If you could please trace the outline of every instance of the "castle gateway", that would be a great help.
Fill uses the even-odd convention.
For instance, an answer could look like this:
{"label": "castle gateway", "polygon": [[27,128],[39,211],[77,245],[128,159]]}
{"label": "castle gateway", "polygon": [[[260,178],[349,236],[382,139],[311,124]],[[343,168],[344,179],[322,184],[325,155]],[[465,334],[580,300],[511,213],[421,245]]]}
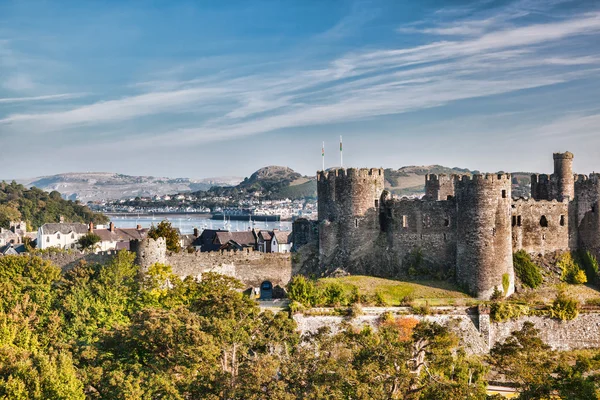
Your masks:
{"label": "castle gateway", "polygon": [[384,188],[384,169],[341,169],[318,172],[319,260],[321,267],[328,270],[340,268],[354,274],[364,274],[388,277],[399,277],[414,274],[426,274],[443,278],[454,277],[469,293],[486,300],[496,289],[508,296],[514,292],[514,277],[512,253],[522,249],[533,254],[582,249],[589,250],[598,257],[600,253],[600,221],[598,214],[600,203],[600,174],[574,175],[572,169],[573,153],[554,153],[554,173],[550,175],[532,175],[531,199],[513,199],[511,193],[512,175],[503,173],[467,176],[427,175],[425,179],[425,196],[421,199],[393,199]]}

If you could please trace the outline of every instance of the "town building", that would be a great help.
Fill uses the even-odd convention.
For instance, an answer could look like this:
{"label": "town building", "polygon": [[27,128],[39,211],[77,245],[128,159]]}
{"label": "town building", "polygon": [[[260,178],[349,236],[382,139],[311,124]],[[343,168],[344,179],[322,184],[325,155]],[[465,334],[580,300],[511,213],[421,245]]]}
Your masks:
{"label": "town building", "polygon": [[42,249],[46,249],[52,247],[62,249],[77,249],[78,247],[77,243],[80,238],[88,233],[89,228],[87,224],[77,223],[47,223],[38,228],[37,239],[37,248]]}

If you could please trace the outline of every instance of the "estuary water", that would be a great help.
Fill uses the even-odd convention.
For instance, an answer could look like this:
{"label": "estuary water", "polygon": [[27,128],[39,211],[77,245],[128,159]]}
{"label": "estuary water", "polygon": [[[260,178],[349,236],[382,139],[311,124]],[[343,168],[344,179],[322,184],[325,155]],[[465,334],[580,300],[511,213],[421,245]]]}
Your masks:
{"label": "estuary water", "polygon": [[116,214],[107,215],[117,228],[135,228],[138,224],[143,228],[149,228],[153,225],[157,225],[163,220],[168,220],[174,228],[179,228],[182,234],[189,234],[193,233],[194,228],[198,228],[200,232],[205,229],[223,229],[233,231],[244,231],[250,228],[268,230],[279,229],[285,231],[291,231],[292,227],[291,221],[268,222],[252,221],[233,221],[213,220],[203,215],[191,215],[173,214],[150,216],[151,215],[130,216],[132,215],[123,216]]}

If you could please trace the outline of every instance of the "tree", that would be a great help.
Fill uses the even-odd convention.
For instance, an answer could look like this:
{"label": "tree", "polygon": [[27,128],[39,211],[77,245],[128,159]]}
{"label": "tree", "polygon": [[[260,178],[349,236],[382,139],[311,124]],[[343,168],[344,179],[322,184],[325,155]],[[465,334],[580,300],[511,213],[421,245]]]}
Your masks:
{"label": "tree", "polygon": [[149,237],[154,239],[163,238],[166,240],[167,250],[174,252],[179,252],[181,249],[180,239],[179,234],[177,229],[173,227],[169,221],[164,220],[155,227],[153,226],[149,229],[148,234]]}
{"label": "tree", "polygon": [[8,204],[6,205],[0,204],[0,227],[9,229],[10,225],[10,222],[19,221],[21,218],[21,214],[17,208],[12,204]]}
{"label": "tree", "polygon": [[83,250],[88,249],[93,249],[94,246],[101,241],[101,237],[91,232],[84,235],[78,240],[78,244]]}

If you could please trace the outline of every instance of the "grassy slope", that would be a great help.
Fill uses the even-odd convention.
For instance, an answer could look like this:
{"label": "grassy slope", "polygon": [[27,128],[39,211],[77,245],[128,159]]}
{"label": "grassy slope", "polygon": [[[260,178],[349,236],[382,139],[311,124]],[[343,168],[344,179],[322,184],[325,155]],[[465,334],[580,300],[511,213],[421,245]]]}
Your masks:
{"label": "grassy slope", "polygon": [[431,305],[462,305],[476,300],[462,292],[454,285],[448,282],[438,281],[420,281],[410,282],[393,280],[367,276],[348,276],[337,278],[324,278],[319,280],[320,284],[336,281],[342,284],[349,294],[354,286],[358,287],[360,293],[369,294],[381,293],[388,304],[392,306],[400,305],[403,299],[408,296],[414,299],[414,303],[421,304],[427,302]]}

